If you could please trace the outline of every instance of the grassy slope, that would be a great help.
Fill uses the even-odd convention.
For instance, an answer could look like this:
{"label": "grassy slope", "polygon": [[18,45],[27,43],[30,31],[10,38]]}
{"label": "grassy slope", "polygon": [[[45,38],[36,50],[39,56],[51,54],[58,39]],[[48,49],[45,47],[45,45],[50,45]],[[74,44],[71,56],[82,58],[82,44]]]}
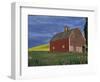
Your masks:
{"label": "grassy slope", "polygon": [[58,52],[52,53],[51,53],[47,51],[35,51],[31,52],[28,52],[29,55],[28,56],[29,60],[28,58],[28,65],[31,66],[38,66],[53,65],[63,65],[78,64],[87,64],[88,62],[88,57],[86,53],[65,53],[67,52],[63,53],[58,53],[60,52],[56,53]]}
{"label": "grassy slope", "polygon": [[49,51],[49,44],[45,44],[37,46],[27,49],[29,50],[27,51]]}

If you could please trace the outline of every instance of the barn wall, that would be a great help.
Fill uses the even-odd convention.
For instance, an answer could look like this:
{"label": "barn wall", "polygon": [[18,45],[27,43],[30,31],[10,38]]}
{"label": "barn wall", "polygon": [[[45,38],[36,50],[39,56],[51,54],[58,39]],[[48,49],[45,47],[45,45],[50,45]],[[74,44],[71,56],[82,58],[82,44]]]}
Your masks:
{"label": "barn wall", "polygon": [[82,53],[83,51],[82,52],[82,47],[76,46],[75,47],[70,45],[69,46],[69,52],[77,52]]}
{"label": "barn wall", "polygon": [[70,45],[69,43],[69,51],[72,52],[82,52],[82,47],[84,46],[85,42],[85,40],[82,34],[79,29],[76,29],[75,32],[74,30],[70,36],[69,41]]}
{"label": "barn wall", "polygon": [[70,45],[79,46],[79,47],[84,45],[85,43],[85,41],[83,36],[79,29],[77,29],[73,31],[70,36]]}
{"label": "barn wall", "polygon": [[50,42],[50,52],[64,52],[69,51],[69,44],[68,39],[62,39],[58,40]]}

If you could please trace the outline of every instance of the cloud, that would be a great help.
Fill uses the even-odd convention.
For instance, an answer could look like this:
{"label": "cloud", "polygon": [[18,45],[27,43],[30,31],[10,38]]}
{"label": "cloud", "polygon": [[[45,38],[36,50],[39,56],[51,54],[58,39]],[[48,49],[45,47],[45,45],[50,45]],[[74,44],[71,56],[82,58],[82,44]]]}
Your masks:
{"label": "cloud", "polygon": [[46,33],[40,33],[30,32],[29,31],[28,36],[31,40],[31,37],[33,39],[37,39],[35,38],[42,37],[40,38],[45,37],[50,37],[51,38],[52,37],[52,33],[48,33],[44,34]]}
{"label": "cloud", "polygon": [[61,24],[71,23],[77,21],[83,21],[83,18],[81,17],[74,17],[60,16],[32,16],[32,15],[28,17],[28,20],[30,25],[39,24],[58,24],[61,25],[59,24],[63,25]]}

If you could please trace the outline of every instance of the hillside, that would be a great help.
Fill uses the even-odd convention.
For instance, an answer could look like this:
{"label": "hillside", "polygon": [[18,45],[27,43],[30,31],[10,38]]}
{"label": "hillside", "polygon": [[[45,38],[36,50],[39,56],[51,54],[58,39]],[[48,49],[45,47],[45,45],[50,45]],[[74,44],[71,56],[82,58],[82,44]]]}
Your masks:
{"label": "hillside", "polygon": [[37,46],[27,49],[29,50],[27,51],[49,51],[49,44],[45,44]]}
{"label": "hillside", "polygon": [[88,57],[87,53],[67,53],[65,52],[61,53],[57,52],[51,53],[47,51],[29,51],[28,54],[28,66],[41,66],[56,65],[67,65],[82,64],[88,64]]}

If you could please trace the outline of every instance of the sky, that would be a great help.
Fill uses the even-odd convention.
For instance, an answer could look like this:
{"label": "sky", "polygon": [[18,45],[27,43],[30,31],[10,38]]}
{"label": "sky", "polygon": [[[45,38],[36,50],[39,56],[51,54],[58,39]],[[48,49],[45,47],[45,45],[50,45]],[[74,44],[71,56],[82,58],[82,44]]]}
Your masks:
{"label": "sky", "polygon": [[77,17],[61,16],[49,16],[43,15],[45,16],[39,15],[28,15],[28,48],[29,48],[43,44],[45,44],[49,43],[50,39],[57,33],[65,31],[64,30],[64,26],[67,26],[71,28],[72,29],[77,27],[80,28],[81,31],[83,31],[85,22],[86,22],[85,19],[85,17]]}

